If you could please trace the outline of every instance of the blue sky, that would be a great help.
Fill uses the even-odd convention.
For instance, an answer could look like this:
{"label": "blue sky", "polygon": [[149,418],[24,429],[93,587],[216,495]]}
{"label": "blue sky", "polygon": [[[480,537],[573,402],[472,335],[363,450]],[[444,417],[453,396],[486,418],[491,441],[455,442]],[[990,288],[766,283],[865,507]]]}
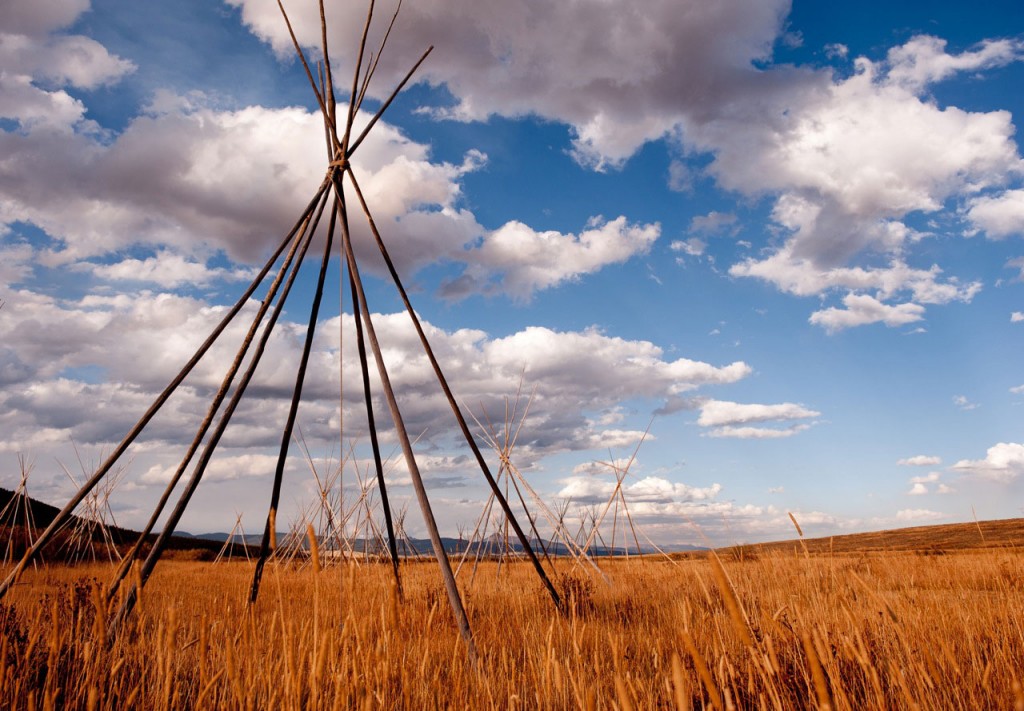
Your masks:
{"label": "blue sky", "polygon": [[[606,501],[615,479],[599,462],[629,457],[651,423],[624,487],[634,515],[651,537],[668,543],[758,541],[791,535],[790,510],[812,535],[971,519],[1021,516],[1024,311],[1024,164],[1017,127],[1024,113],[1024,12],[1019,3],[821,3],[772,1],[609,3],[479,2],[470,10],[442,0],[405,5],[366,102],[372,111],[428,44],[437,48],[358,154],[354,166],[457,394],[473,413],[499,415],[520,382],[536,396],[512,459],[548,502],[572,498],[571,512]],[[32,493],[58,504],[75,489],[60,466],[81,473],[110,450],[230,305],[311,196],[326,170],[316,107],[275,3],[263,0],[148,5],[81,1],[8,3],[0,33],[0,471],[4,485],[17,483],[17,454],[33,459]],[[315,274],[312,258],[246,405],[240,410],[182,527],[193,531],[231,528],[237,510],[254,531],[265,514],[275,451]],[[409,324],[370,250],[365,228],[355,228],[371,304],[443,529],[474,524],[486,495],[410,337]],[[197,372],[126,461],[114,498],[119,524],[140,526],[187,443],[230,355],[230,343]],[[337,455],[339,357],[345,381],[345,438],[366,466],[353,349],[338,350],[338,274],[334,268],[300,425],[316,458]],[[338,98],[345,101],[363,7],[327,3]],[[283,514],[296,521],[314,489],[307,468],[293,456]],[[298,38],[315,57],[319,31],[315,4],[290,4]],[[411,496],[407,473],[397,464],[390,475],[399,502]],[[382,33],[391,5],[380,2],[375,33]],[[409,515],[409,532],[422,534],[418,515]]]}

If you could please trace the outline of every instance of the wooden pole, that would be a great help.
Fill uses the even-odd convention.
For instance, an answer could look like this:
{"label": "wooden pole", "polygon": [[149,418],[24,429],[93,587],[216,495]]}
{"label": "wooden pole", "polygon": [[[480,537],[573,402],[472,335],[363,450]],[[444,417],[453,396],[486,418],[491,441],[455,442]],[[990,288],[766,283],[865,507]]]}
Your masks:
{"label": "wooden pole", "polygon": [[300,401],[319,314],[335,231],[336,211],[332,209],[316,288],[311,306],[306,335],[297,373],[288,415],[282,436],[272,489],[270,508],[250,591],[249,603],[254,604],[258,596],[260,581],[269,551],[270,527],[271,521],[278,508],[284,470]]}
{"label": "wooden pole", "polygon": [[402,300],[417,332],[424,351],[428,358],[462,432],[502,510],[508,518],[518,538],[538,575],[558,609],[562,608],[560,597],[548,577],[530,544],[528,538],[513,515],[508,503],[491,473],[471,433],[419,321],[400,278],[396,270],[350,166],[347,171],[360,204],[369,224],[372,233]]}
{"label": "wooden pole", "polygon": [[[301,247],[271,315],[258,342],[249,364],[208,442],[179,501],[169,517],[140,570],[138,585],[144,586],[156,565],[198,485],[229,422],[257,368],[271,334],[276,324],[315,232],[326,200],[321,203],[314,223],[304,234]],[[139,591],[133,583],[110,626],[108,638],[112,640],[121,624],[133,608]],[[271,291],[264,300],[261,310],[265,312],[273,296]],[[245,343],[242,347],[247,349],[249,344]]]}
{"label": "wooden pole", "polygon": [[359,304],[368,339],[375,359],[382,387],[401,446],[441,573],[452,610],[461,635],[467,645],[471,659],[476,660],[477,654],[468,620],[447,555],[444,549],[401,414],[393,391],[367,304],[352,246],[343,188],[339,180],[335,180],[334,189],[339,198],[343,244],[350,274],[356,285]]}
{"label": "wooden pole", "polygon": [[[399,570],[399,561],[395,533],[384,474],[375,421],[364,337],[364,326],[362,316],[359,309],[353,308],[357,341],[357,347],[360,365],[369,433],[374,461],[376,475],[387,532],[387,542],[392,564],[393,574],[399,599],[402,599],[403,591]],[[352,304],[358,303],[358,296],[355,281],[352,277],[353,272],[349,270]]]}
{"label": "wooden pole", "polygon": [[109,471],[162,407],[177,388],[205,355],[265,277],[274,263],[287,246],[297,230],[327,188],[326,181],[320,187],[316,195],[296,225],[254,279],[244,293],[174,378],[156,399],[104,462],[60,511],[31,547],[27,549],[21,560],[0,585],[0,600],[20,576],[25,568],[38,554],[58,530],[63,527],[74,510],[89,493]]}

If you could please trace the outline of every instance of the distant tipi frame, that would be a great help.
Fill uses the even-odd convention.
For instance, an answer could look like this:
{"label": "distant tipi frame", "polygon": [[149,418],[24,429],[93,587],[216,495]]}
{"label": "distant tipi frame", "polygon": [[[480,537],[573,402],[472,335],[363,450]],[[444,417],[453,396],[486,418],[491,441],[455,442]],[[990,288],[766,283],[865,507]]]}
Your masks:
{"label": "distant tipi frame", "polygon": [[142,541],[153,530],[170,497],[198,451],[199,456],[182,492],[128,590],[122,592],[122,604],[111,626],[114,633],[132,609],[139,592],[135,586],[146,584],[204,475],[225,430],[250,383],[323,216],[327,203],[331,202],[325,244],[289,410],[280,445],[266,525],[250,591],[250,601],[256,601],[263,569],[270,554],[284,469],[302,391],[336,231],[340,226],[342,266],[352,295],[354,321],[370,439],[395,579],[400,583],[396,539],[379,450],[376,422],[370,395],[370,378],[366,342],[374,359],[379,381],[444,581],[451,609],[472,658],[476,654],[468,619],[442,542],[383,357],[352,246],[348,195],[354,195],[409,316],[461,432],[504,515],[556,607],[561,608],[561,600],[484,459],[435,356],[370,211],[350,161],[371,130],[434,48],[428,48],[387,98],[357,136],[352,127],[398,15],[397,8],[377,51],[366,56],[366,42],[373,18],[374,2],[370,1],[355,64],[347,109],[337,107],[327,39],[327,24],[323,0],[319,1],[322,58],[315,77],[304,55],[283,5],[277,0],[294,46],[314,94],[323,120],[327,149],[326,175],[292,228],[229,312],[109,456],[38,537],[0,587],[1,598],[88,494],[101,482],[208,351],[278,263],[277,271],[198,429],[133,551],[125,559],[107,592],[112,599],[134,560],[141,559]]}

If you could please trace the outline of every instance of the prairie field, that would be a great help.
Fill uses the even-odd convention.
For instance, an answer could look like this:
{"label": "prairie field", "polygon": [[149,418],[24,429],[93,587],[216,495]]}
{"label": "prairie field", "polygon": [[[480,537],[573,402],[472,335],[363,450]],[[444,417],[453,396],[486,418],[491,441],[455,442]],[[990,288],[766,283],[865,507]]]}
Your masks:
{"label": "prairie field", "polygon": [[343,564],[315,572],[311,566],[270,565],[256,606],[245,602],[252,570],[247,562],[210,563],[173,560],[161,564],[145,588],[134,616],[109,640],[106,627],[114,608],[105,604],[102,584],[113,572],[109,565],[50,566],[28,571],[0,607],[4,635],[0,652],[0,704],[5,708],[173,709],[188,708],[263,709],[400,708],[625,709],[686,708],[794,709],[815,708],[1024,709],[1024,557],[1010,546],[936,555],[902,552],[820,554],[797,548],[677,557],[600,560],[603,576],[561,558],[555,561],[554,581],[566,599],[565,612],[557,612],[527,563],[483,562],[472,579],[465,569],[459,579],[479,655],[472,660],[454,622],[434,563],[403,562],[403,595],[399,598],[388,564]]}

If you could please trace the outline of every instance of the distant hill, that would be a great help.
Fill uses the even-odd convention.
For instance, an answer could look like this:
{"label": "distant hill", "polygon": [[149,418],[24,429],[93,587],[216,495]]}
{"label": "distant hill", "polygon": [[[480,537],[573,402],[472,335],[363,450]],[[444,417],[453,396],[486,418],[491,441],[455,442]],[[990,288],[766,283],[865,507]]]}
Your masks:
{"label": "distant hill", "polygon": [[[1008,519],[976,522],[919,526],[873,532],[802,539],[810,553],[830,553],[895,552],[901,551],[931,554],[975,549],[1024,547],[1024,518]],[[799,538],[781,541],[729,547],[718,550],[727,552],[752,551],[759,552],[803,550]]]}
{"label": "distant hill", "polygon": [[[0,552],[19,559],[29,544],[30,533],[27,526],[26,507],[31,518],[32,539],[54,521],[60,510],[51,505],[0,487],[0,510],[5,512],[0,524]],[[43,559],[58,560],[66,558],[71,545],[72,531],[78,529],[81,519],[73,515],[42,552]],[[220,550],[222,543],[192,538],[185,535],[173,535],[168,542],[168,551],[199,551],[214,555]],[[107,531],[113,543],[122,554],[126,553],[139,537],[140,532],[111,525]],[[107,543],[97,526],[91,532],[91,546],[98,559],[104,557]],[[146,540],[151,545],[156,539],[156,534],[150,534]],[[74,557],[81,558],[86,551],[78,550]],[[239,548],[238,555],[243,554]]]}

